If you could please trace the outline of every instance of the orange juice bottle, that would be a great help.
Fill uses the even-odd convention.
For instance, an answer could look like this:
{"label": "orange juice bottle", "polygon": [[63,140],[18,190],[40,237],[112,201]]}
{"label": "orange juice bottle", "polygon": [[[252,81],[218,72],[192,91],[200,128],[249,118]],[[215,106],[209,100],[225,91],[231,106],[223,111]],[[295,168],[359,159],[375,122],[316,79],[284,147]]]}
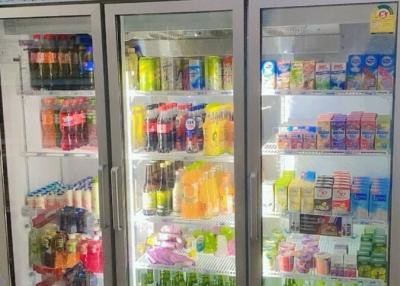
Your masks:
{"label": "orange juice bottle", "polygon": [[234,150],[234,130],[233,111],[233,104],[228,104],[227,107],[226,112],[225,131],[224,133],[225,137],[225,152],[230,153],[228,154],[233,154]]}
{"label": "orange juice bottle", "polygon": [[225,106],[221,105],[217,107],[217,115],[216,120],[218,136],[217,137],[218,143],[217,141],[218,155],[223,154],[225,151],[225,124],[226,120],[224,114],[224,107]]}
{"label": "orange juice bottle", "polygon": [[[222,205],[222,209],[224,213],[233,214],[234,214],[235,210],[235,192],[233,184],[231,179],[231,175],[229,173],[225,172],[222,179],[222,183],[220,187],[220,202]],[[220,208],[221,210],[221,205]]]}
{"label": "orange juice bottle", "polygon": [[212,215],[218,215],[219,211],[219,200],[218,187],[216,171],[214,168],[210,168],[212,169],[208,172],[208,188],[210,201],[211,211]]}

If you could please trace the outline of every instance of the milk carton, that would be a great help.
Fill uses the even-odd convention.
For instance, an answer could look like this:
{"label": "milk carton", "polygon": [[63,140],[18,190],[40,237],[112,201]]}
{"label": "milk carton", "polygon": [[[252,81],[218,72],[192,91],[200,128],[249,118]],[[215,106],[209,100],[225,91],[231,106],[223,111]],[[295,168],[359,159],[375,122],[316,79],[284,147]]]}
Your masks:
{"label": "milk carton", "polygon": [[346,132],[345,134],[346,126],[346,116],[342,114],[336,114],[332,117],[331,122],[331,149],[340,150],[345,150],[346,148]]}
{"label": "milk carton", "polygon": [[360,149],[360,144],[361,122],[361,114],[355,113],[351,113],[347,116],[346,125],[346,149],[351,150],[356,150]]}
{"label": "milk carton", "polygon": [[291,65],[290,61],[284,60],[278,60],[277,65],[277,75],[276,88],[279,89],[289,89],[290,85],[290,75]]}
{"label": "milk carton", "polygon": [[364,56],[362,55],[351,55],[348,57],[347,72],[347,89],[350,90],[361,90],[362,88],[363,71],[364,61]]}
{"label": "milk carton", "polygon": [[275,89],[276,85],[276,63],[273,61],[269,60],[262,62],[261,72],[262,92],[262,93],[266,93],[269,89]]}
{"label": "milk carton", "polygon": [[378,150],[388,150],[390,147],[390,136],[391,124],[391,120],[389,115],[378,115],[376,121],[376,126],[375,145],[375,149]]}
{"label": "milk carton", "polygon": [[342,90],[346,89],[346,63],[331,63],[330,84],[331,89],[338,90]]}
{"label": "milk carton", "polygon": [[315,69],[315,81],[316,89],[319,90],[325,90],[330,89],[330,76],[331,68],[330,63],[317,63]]}
{"label": "milk carton", "polygon": [[331,119],[331,115],[329,114],[322,114],[318,116],[317,121],[317,149],[325,150],[330,149],[331,137],[331,125],[330,123]]}
{"label": "milk carton", "polygon": [[316,89],[315,88],[315,61],[311,60],[306,60],[308,61],[303,61],[303,89],[310,90]]}
{"label": "milk carton", "polygon": [[361,118],[361,128],[360,145],[360,149],[365,150],[373,150],[374,148],[375,139],[376,127],[376,114],[374,113],[363,113],[363,115]]}
{"label": "milk carton", "polygon": [[291,65],[290,76],[290,89],[302,89],[303,87],[303,61],[295,60],[296,61],[292,61]]}
{"label": "milk carton", "polygon": [[387,219],[388,211],[388,207],[389,193],[390,187],[388,183],[381,182],[383,183],[373,183],[371,187],[370,197],[370,201],[369,214],[371,219],[386,221]]}
{"label": "milk carton", "polygon": [[315,149],[317,148],[316,143],[317,145],[317,132],[316,134],[317,128],[314,126],[308,126],[304,132],[303,135],[303,149]]}
{"label": "milk carton", "polygon": [[393,90],[394,79],[395,63],[395,57],[392,55],[382,55],[379,60],[378,71],[378,81],[377,86],[379,90],[389,90],[389,91]]}
{"label": "milk carton", "polygon": [[377,88],[378,67],[379,59],[379,55],[365,55],[364,60],[363,72],[362,79],[362,88],[365,90],[376,90]]}
{"label": "milk carton", "polygon": [[368,183],[366,183],[362,185],[358,184],[352,186],[351,191],[351,210],[353,214],[354,217],[361,219],[367,219],[369,214],[369,192],[370,188]]}

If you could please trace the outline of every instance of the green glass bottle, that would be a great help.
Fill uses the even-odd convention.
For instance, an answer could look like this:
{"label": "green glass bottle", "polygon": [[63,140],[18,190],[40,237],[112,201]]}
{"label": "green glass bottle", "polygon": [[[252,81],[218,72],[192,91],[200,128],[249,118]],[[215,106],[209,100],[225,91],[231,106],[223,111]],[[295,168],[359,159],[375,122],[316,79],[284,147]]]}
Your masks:
{"label": "green glass bottle", "polygon": [[149,269],[150,270],[143,271],[140,275],[140,286],[153,286],[154,284],[154,277],[153,270]]}
{"label": "green glass bottle", "polygon": [[159,286],[172,286],[171,284],[171,280],[170,271],[166,270],[162,270],[161,273],[160,281]]}
{"label": "green glass bottle", "polygon": [[175,273],[172,286],[186,286],[186,284],[183,273],[184,272],[178,271],[176,272]]}
{"label": "green glass bottle", "polygon": [[192,272],[193,273],[188,273],[187,275],[187,279],[186,286],[197,286],[198,284],[197,278],[197,274]]}
{"label": "green glass bottle", "polygon": [[208,274],[203,274],[199,276],[199,286],[213,286],[211,285],[210,276]]}

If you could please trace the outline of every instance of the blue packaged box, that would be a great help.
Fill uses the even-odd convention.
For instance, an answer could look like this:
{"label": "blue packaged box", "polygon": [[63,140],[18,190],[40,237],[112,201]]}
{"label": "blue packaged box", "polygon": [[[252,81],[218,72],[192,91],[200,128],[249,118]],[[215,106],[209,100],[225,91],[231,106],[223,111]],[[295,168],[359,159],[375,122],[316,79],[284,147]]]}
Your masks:
{"label": "blue packaged box", "polygon": [[375,90],[377,89],[378,67],[380,56],[375,54],[371,54],[373,55],[365,55],[364,57],[364,61],[362,79],[362,88],[365,90]]}
{"label": "blue packaged box", "polygon": [[346,63],[331,63],[330,82],[330,88],[336,90],[342,90],[346,89]]}
{"label": "blue packaged box", "polygon": [[263,94],[268,92],[268,90],[275,89],[276,87],[276,62],[271,60],[267,60],[262,63],[261,70],[261,78],[262,90]]}
{"label": "blue packaged box", "polygon": [[348,57],[347,70],[347,89],[350,90],[361,90],[362,88],[363,73],[364,61],[364,56],[362,55],[351,55]]}
{"label": "blue packaged box", "polygon": [[394,81],[395,63],[395,56],[393,55],[381,55],[380,60],[379,58],[378,73],[378,81],[377,86],[378,90],[386,90],[390,91],[393,90]]}
{"label": "blue packaged box", "polygon": [[389,190],[389,186],[378,186],[374,187],[374,184],[371,188],[370,198],[369,215],[371,219],[383,221],[387,221],[388,211]]}
{"label": "blue packaged box", "polygon": [[369,215],[369,186],[361,186],[357,187],[353,186],[351,192],[351,210],[352,212],[354,217],[362,219],[367,219]]}

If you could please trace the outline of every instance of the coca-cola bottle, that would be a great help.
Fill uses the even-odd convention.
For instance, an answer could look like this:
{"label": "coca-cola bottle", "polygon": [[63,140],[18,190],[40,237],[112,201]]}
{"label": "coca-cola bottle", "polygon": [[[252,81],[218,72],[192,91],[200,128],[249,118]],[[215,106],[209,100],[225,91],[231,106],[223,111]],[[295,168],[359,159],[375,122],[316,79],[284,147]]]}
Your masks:
{"label": "coca-cola bottle", "polygon": [[98,144],[97,135],[96,106],[96,100],[94,96],[93,98],[91,98],[87,109],[86,116],[87,125],[88,131],[88,145],[91,146],[97,146]]}
{"label": "coca-cola bottle", "polygon": [[74,123],[73,122],[74,131],[73,138],[73,142],[74,148],[78,148],[81,147],[81,140],[80,140],[82,132],[81,127],[82,129],[81,123],[82,119],[81,110],[79,104],[79,100],[80,99],[76,98],[72,100],[72,108]]}
{"label": "coca-cola bottle", "polygon": [[71,65],[71,52],[68,47],[70,39],[70,35],[61,34],[63,35],[58,35],[58,71],[59,71],[57,88],[60,89],[69,89],[70,87]]}
{"label": "coca-cola bottle", "polygon": [[62,150],[68,151],[73,149],[74,147],[74,121],[72,109],[72,104],[70,100],[65,100],[61,109],[59,118],[60,120],[61,134],[61,146]]}
{"label": "coca-cola bottle", "polygon": [[29,49],[29,61],[30,73],[31,85],[32,89],[37,90],[41,89],[42,85],[42,72],[43,56],[43,52],[41,49],[41,35],[39,34],[34,34],[33,36],[33,40]]}
{"label": "coca-cola bottle", "polygon": [[145,122],[145,150],[149,152],[156,151],[158,147],[157,121],[158,105],[156,104],[151,104],[146,107]]}
{"label": "coca-cola bottle", "polygon": [[179,104],[178,107],[178,111],[177,116],[174,123],[175,123],[175,149],[178,151],[185,151],[186,147],[185,122],[186,124],[187,114],[187,105],[185,104]]}
{"label": "coca-cola bottle", "polygon": [[44,56],[42,78],[43,83],[43,87],[49,89],[56,89],[57,85],[58,71],[57,46],[56,45],[56,36],[52,34],[44,34],[44,40],[43,44],[44,48]]}
{"label": "coca-cola bottle", "polygon": [[71,64],[70,68],[71,72],[70,79],[70,88],[75,90],[80,88],[80,75],[79,54],[79,37],[76,35],[72,35],[68,44],[68,50],[70,51],[71,55]]}
{"label": "coca-cola bottle", "polygon": [[157,123],[158,145],[158,151],[161,153],[167,153],[171,151],[170,146],[170,142],[172,134],[171,133],[171,118],[169,118],[168,113],[168,106],[164,105],[160,107],[160,112]]}
{"label": "coca-cola bottle", "polygon": [[82,97],[79,101],[79,105],[81,110],[81,135],[80,139],[81,143],[81,146],[87,145],[88,143],[88,130],[87,119],[86,112],[87,114],[88,103],[87,99],[86,99]]}

